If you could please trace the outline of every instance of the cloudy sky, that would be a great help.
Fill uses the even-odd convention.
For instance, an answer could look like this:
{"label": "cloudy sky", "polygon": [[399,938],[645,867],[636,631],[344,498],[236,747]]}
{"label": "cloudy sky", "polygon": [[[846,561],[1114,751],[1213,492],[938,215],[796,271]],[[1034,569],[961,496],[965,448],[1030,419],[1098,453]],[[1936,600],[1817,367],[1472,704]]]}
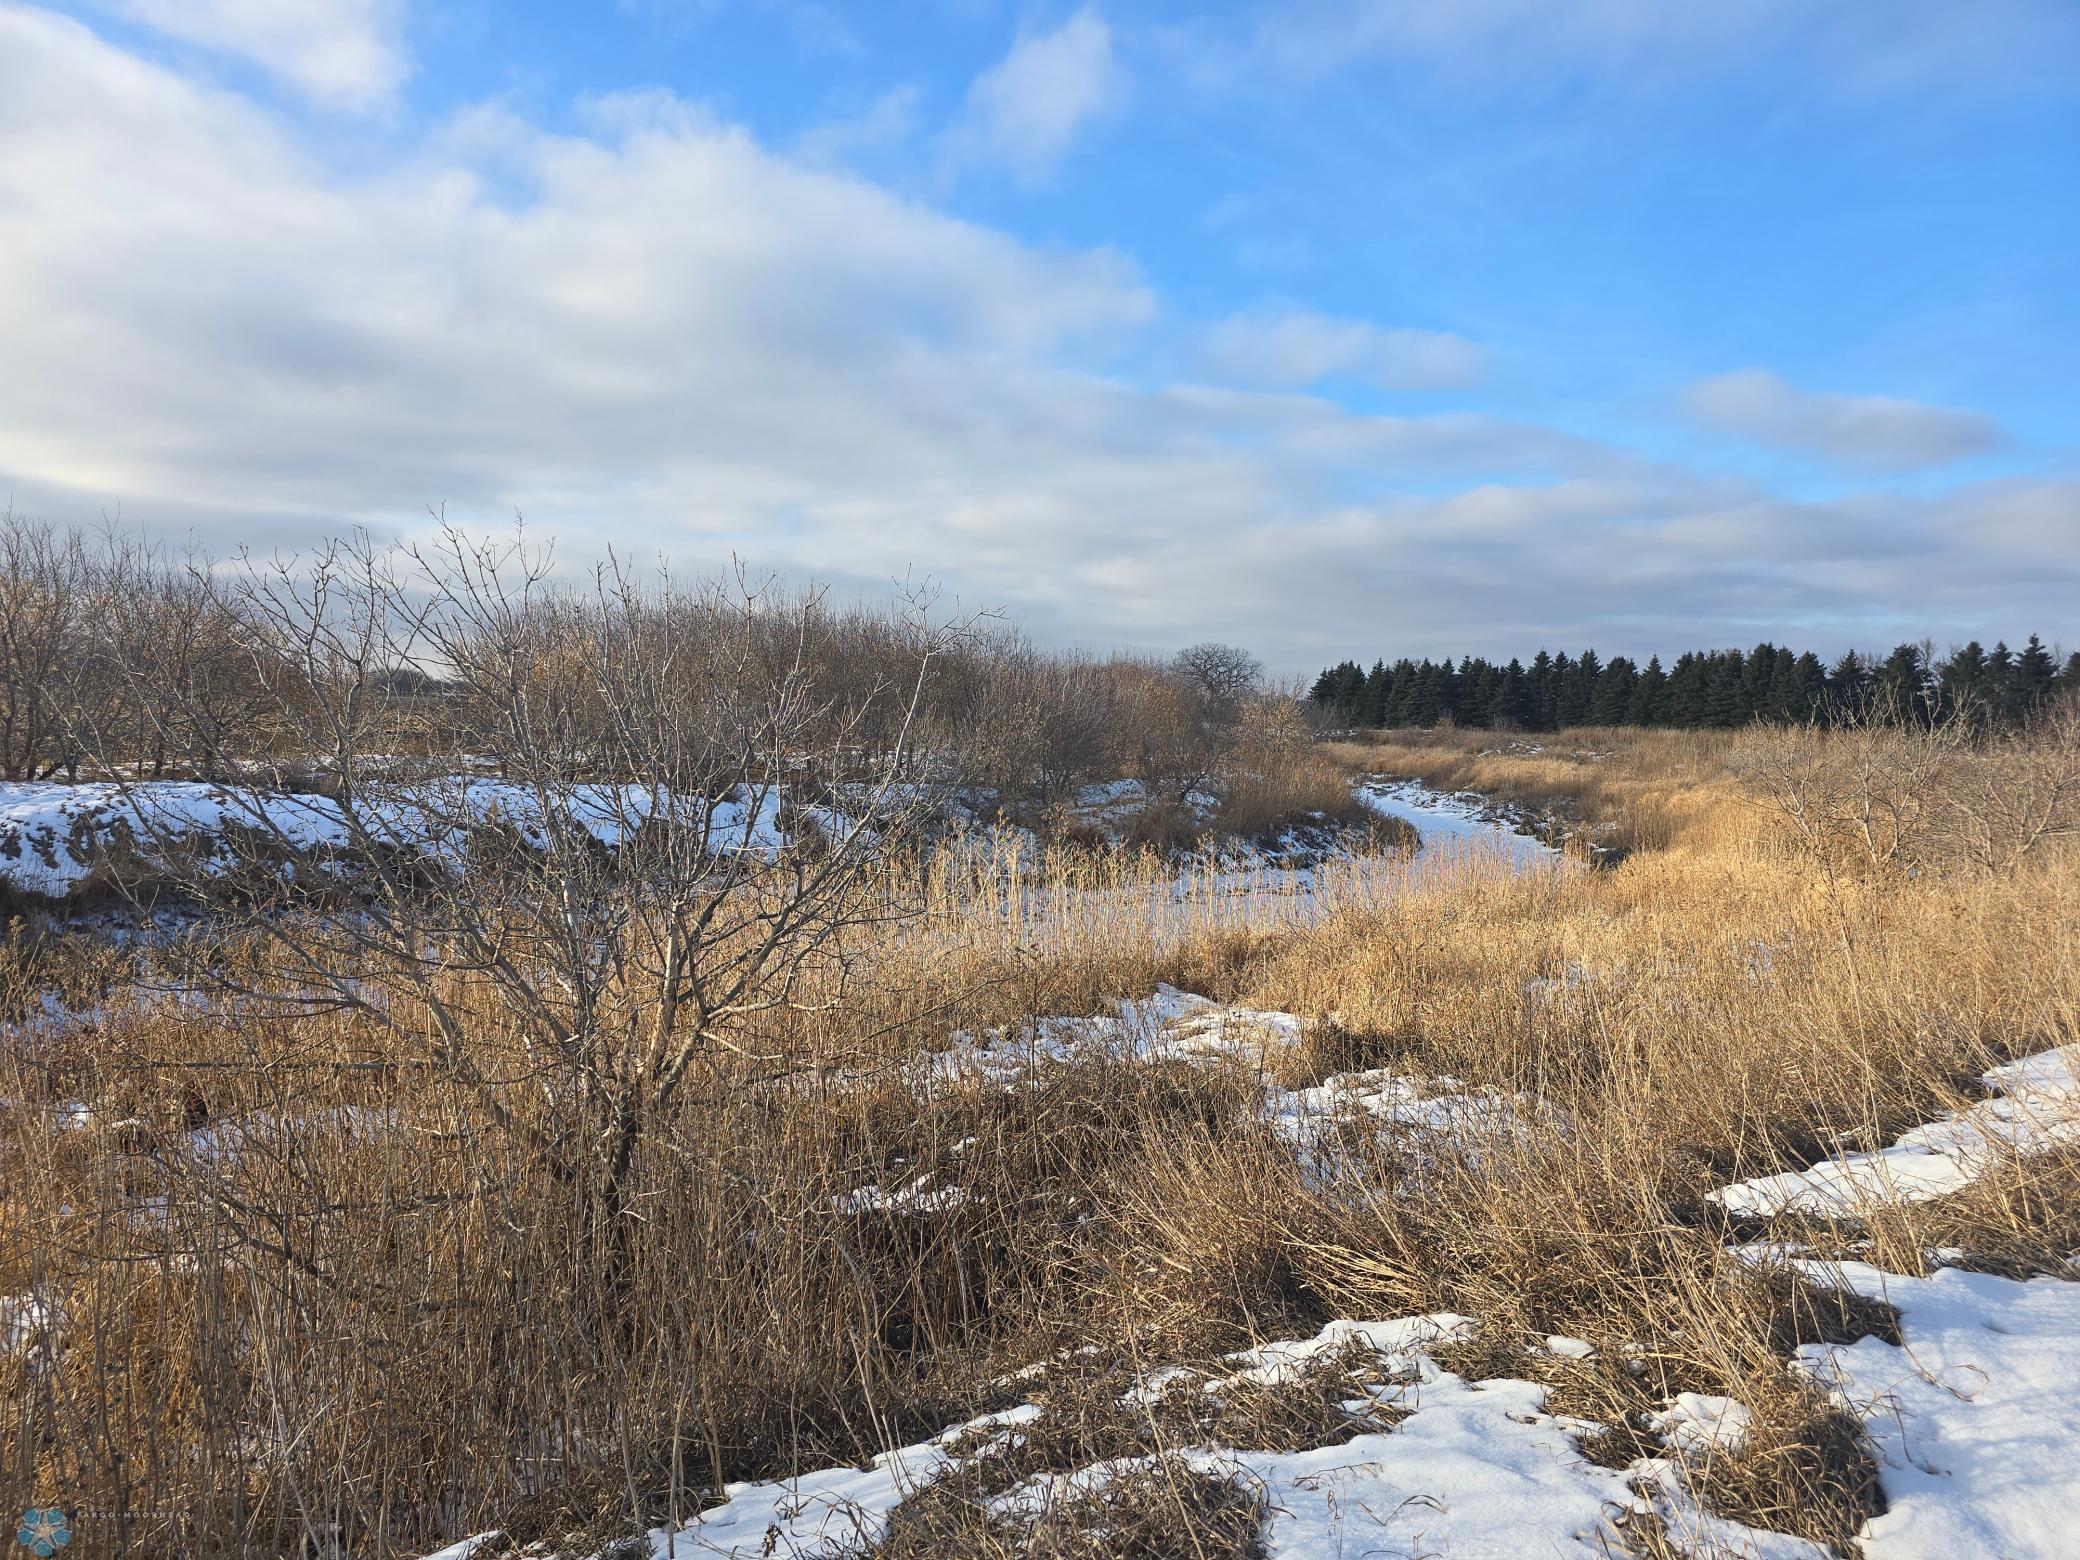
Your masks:
{"label": "cloudy sky", "polygon": [[613,547],[698,569],[740,556],[850,591],[929,574],[965,604],[1005,606],[1045,641],[1167,649],[1208,635],[1247,642],[1283,671],[1344,657],[1593,645],[1610,654],[1782,638],[1828,650],[1912,638],[2080,637],[2080,12],[2073,0],[1033,0],[87,0],[45,7],[0,1],[0,481],[17,512],[283,548],[354,525],[409,536],[438,508],[471,525],[529,524],[578,561]]}

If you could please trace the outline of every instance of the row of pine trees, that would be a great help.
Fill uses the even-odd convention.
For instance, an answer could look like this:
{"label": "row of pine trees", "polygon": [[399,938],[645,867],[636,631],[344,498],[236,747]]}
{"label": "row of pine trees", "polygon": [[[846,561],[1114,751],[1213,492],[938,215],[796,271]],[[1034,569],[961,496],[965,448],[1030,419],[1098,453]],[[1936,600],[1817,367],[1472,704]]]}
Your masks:
{"label": "row of pine trees", "polygon": [[1791,723],[1876,711],[1890,717],[1926,721],[1957,716],[1992,724],[2017,724],[2057,693],[2080,692],[2080,651],[2060,663],[2035,634],[2019,653],[2000,643],[1988,652],[1976,640],[1938,660],[1926,645],[1901,645],[1884,658],[1849,652],[1829,666],[1814,654],[1764,642],[1749,650],[1686,651],[1665,671],[1657,655],[1641,666],[1626,657],[1538,653],[1527,667],[1515,658],[1503,666],[1474,656],[1458,661],[1376,661],[1369,672],[1352,660],[1324,670],[1312,686],[1311,701],[1335,724],[1347,726],[1431,726],[1442,724],[1552,731],[1573,726],[1735,727],[1757,720]]}

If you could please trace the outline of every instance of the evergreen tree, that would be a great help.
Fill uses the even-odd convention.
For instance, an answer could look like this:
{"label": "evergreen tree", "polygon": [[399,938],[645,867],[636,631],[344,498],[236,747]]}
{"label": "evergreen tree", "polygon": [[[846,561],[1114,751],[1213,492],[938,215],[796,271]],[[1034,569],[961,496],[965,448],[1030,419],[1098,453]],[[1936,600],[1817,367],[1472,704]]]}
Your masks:
{"label": "evergreen tree", "polygon": [[1555,721],[1561,727],[1580,725],[1588,723],[1596,683],[1600,678],[1602,667],[1596,653],[1590,648],[1568,668],[1560,687]]}
{"label": "evergreen tree", "polygon": [[1390,696],[1384,714],[1384,724],[1397,727],[1413,724],[1416,692],[1416,672],[1413,662],[1404,657],[1394,664],[1391,674]]}
{"label": "evergreen tree", "polygon": [[1823,711],[1827,697],[1828,681],[1826,672],[1817,655],[1809,650],[1799,655],[1794,663],[1800,690],[1798,712],[1793,718],[1800,721],[1812,720]]}
{"label": "evergreen tree", "polygon": [[2057,667],[2051,653],[2033,632],[2017,659],[2016,672],[2019,697],[2019,715],[2026,717],[2035,712],[2050,695],[2057,673]]}
{"label": "evergreen tree", "polygon": [[1746,660],[1740,694],[1741,713],[1739,718],[1742,724],[1759,717],[1768,718],[1773,714],[1773,695],[1777,666],[1777,652],[1774,644],[1765,641],[1757,644]]}
{"label": "evergreen tree", "polygon": [[1709,689],[1709,673],[1704,656],[1697,652],[1686,652],[1679,656],[1669,676],[1666,705],[1668,723],[1681,728],[1695,728],[1706,724]]}
{"label": "evergreen tree", "polygon": [[1561,651],[1554,654],[1548,681],[1548,699],[1545,713],[1548,729],[1559,730],[1570,724],[1579,724],[1579,720],[1568,721],[1574,699],[1573,681],[1577,674],[1576,663],[1567,652]]}
{"label": "evergreen tree", "polygon": [[1633,690],[1626,714],[1626,723],[1638,726],[1657,726],[1666,723],[1668,678],[1661,666],[1658,655],[1653,655],[1641,673]]}
{"label": "evergreen tree", "polygon": [[1926,657],[1921,647],[1910,644],[1898,645],[1879,669],[1871,684],[1879,718],[1889,720],[1926,722],[1929,712],[1929,684]]}
{"label": "evergreen tree", "polygon": [[1787,647],[1778,647],[1774,652],[1768,683],[1758,712],[1763,718],[1780,723],[1797,723],[1807,718],[1809,710],[1800,673],[1798,656]]}
{"label": "evergreen tree", "polygon": [[1752,717],[1753,712],[1747,701],[1746,672],[1747,658],[1738,649],[1711,656],[1706,693],[1704,724],[1715,728],[1728,729],[1744,724]]}
{"label": "evergreen tree", "polygon": [[1485,727],[1492,723],[1490,717],[1495,669],[1482,658],[1464,658],[1461,663],[1457,679],[1455,702],[1455,718],[1463,724]]}
{"label": "evergreen tree", "polygon": [[1383,660],[1376,662],[1364,682],[1360,703],[1362,724],[1377,728],[1384,724],[1386,707],[1391,694],[1391,679]]}
{"label": "evergreen tree", "polygon": [[1440,703],[1439,720],[1446,723],[1456,722],[1460,689],[1459,676],[1448,658],[1438,664],[1436,682]]}
{"label": "evergreen tree", "polygon": [[1993,651],[1987,654],[1985,672],[1988,702],[1994,718],[2003,721],[2013,719],[2019,711],[2020,695],[2015,654],[2001,641],[1997,641]]}
{"label": "evergreen tree", "polygon": [[1413,724],[1426,728],[1436,726],[1447,715],[1446,690],[1446,671],[1426,659],[1418,667],[1412,717]]}
{"label": "evergreen tree", "polygon": [[1952,652],[1938,670],[1937,679],[1941,706],[1945,713],[1955,713],[1968,720],[1984,719],[1993,712],[1993,703],[1988,699],[1989,685],[1986,654],[1977,639]]}
{"label": "evergreen tree", "polygon": [[1837,719],[1861,712],[1868,697],[1871,684],[1871,672],[1866,660],[1853,649],[1842,655],[1828,675],[1829,702],[1833,714]]}
{"label": "evergreen tree", "polygon": [[1528,687],[1526,673],[1519,660],[1512,658],[1496,679],[1489,705],[1489,724],[1504,729],[1522,729],[1528,722]]}
{"label": "evergreen tree", "polygon": [[1630,659],[1619,656],[1611,659],[1597,678],[1590,705],[1588,718],[1592,725],[1613,726],[1625,723],[1639,676]]}
{"label": "evergreen tree", "polygon": [[1526,670],[1523,707],[1523,727],[1530,730],[1542,730],[1548,727],[1552,658],[1546,650],[1541,647]]}
{"label": "evergreen tree", "polygon": [[1309,699],[1330,718],[1341,724],[1354,724],[1358,722],[1365,684],[1365,674],[1355,662],[1346,661],[1325,670],[1314,682]]}

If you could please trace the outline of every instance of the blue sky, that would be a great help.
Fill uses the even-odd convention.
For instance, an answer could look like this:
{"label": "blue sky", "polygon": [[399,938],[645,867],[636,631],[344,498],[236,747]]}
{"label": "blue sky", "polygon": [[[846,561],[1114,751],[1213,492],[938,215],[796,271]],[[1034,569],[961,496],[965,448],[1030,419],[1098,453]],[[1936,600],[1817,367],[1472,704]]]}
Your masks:
{"label": "blue sky", "polygon": [[1166,648],[1210,635],[1244,640],[1287,671],[1350,654],[1663,649],[1781,638],[1823,647],[2080,631],[2080,7],[2069,0],[1751,0],[1708,8],[1653,0],[1306,0],[1302,3],[995,4],[995,0],[628,0],[581,5],[473,0],[0,0],[0,343],[0,473],[18,510],[66,522],[108,515],[208,543],[294,546],[353,524],[410,537],[434,508],[485,527],[522,512],[576,563],[611,546],[707,568],[731,555],[860,591],[923,572],[966,604],[1002,606],[1046,641]]}

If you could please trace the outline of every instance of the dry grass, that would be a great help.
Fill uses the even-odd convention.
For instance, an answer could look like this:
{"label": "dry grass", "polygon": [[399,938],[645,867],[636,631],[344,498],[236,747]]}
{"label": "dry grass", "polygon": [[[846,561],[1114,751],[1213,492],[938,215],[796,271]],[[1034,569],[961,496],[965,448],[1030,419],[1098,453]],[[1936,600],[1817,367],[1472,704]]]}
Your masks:
{"label": "dry grass", "polygon": [[1245,840],[1275,842],[1279,833],[1300,821],[1334,829],[1367,830],[1377,816],[1353,797],[1346,768],[1330,752],[1311,746],[1248,755],[1226,779],[1213,827],[1219,832]]}
{"label": "dry grass", "polygon": [[889,1533],[870,1553],[905,1560],[951,1555],[1204,1555],[1209,1560],[1256,1555],[1264,1509],[1248,1483],[1180,1456],[1188,1448],[1289,1451],[1335,1444],[1389,1429],[1406,1414],[1393,1402],[1398,1384],[1383,1377],[1371,1352],[1359,1349],[1313,1361],[1307,1370],[1273,1384],[1234,1378],[1215,1361],[1195,1368],[1171,1363],[1169,1384],[1152,1393],[1143,1389],[1148,1362],[1143,1355],[1069,1356],[1052,1364],[1028,1390],[1038,1413],[1009,1432],[992,1427],[956,1443],[956,1468],[899,1507]]}
{"label": "dry grass", "polygon": [[1579,826],[1596,842],[1618,853],[1670,849],[1694,834],[1723,838],[1745,808],[1745,800],[1730,782],[1739,737],[1732,733],[1621,728],[1573,728],[1561,734],[1517,738],[1487,730],[1386,730],[1332,746],[1331,751],[1352,768],[1419,781],[1440,789],[1475,791],[1564,829]]}
{"label": "dry grass", "polygon": [[[1380,743],[1353,762],[1575,812],[1632,853],[1612,871],[1519,875],[1442,858],[1395,873],[1328,870],[1310,901],[1273,876],[1254,897],[1127,853],[939,861],[927,919],[864,947],[843,1005],[767,1015],[737,1055],[718,1052],[633,1172],[639,1216],[609,1252],[560,1184],[420,1053],[357,1018],[173,1005],[110,987],[133,956],[15,937],[5,997],[15,1013],[55,981],[91,1021],[0,1052],[0,1295],[37,1295],[59,1319],[0,1359],[0,1453],[12,1485],[128,1516],[98,1528],[110,1551],[275,1555],[336,1524],[359,1554],[410,1554],[457,1533],[502,1524],[518,1539],[597,1539],[694,1512],[718,1483],[864,1457],[1004,1403],[1005,1372],[1089,1344],[1107,1361],[1197,1360],[1341,1315],[1454,1310],[1481,1318],[1481,1348],[1451,1369],[1547,1373],[1554,1408],[1608,1425],[1602,1457],[1651,1449],[1639,1416],[1675,1389],[1727,1393],[1755,1412],[1750,1453],[1696,1480],[1717,1509],[1844,1546],[1873,1498],[1858,1438],[1780,1368],[1796,1342],[1886,1327],[1883,1313],[1729,1262],[1709,1189],[1884,1138],[1959,1100],[1988,1063],[2080,1039],[2080,882],[2069,846],[2052,845],[2015,870],[1869,881],[1818,872],[1731,777],[1724,737],[1569,733],[1584,753],[1482,754],[1471,736]],[[1172,1456],[1192,1436],[1252,1432],[1099,1411],[1107,1376],[1096,1366],[1086,1390],[1061,1383],[1045,1436],[991,1479],[1142,1459],[1040,1529],[1009,1534],[958,1488],[903,1508],[886,1553],[1249,1554],[1254,1498]],[[955,1079],[921,1091],[903,1064],[948,1035],[1103,1008],[1160,981],[1302,1015],[1306,1037],[1273,1071],[1077,1061],[1014,1089]],[[1260,1089],[1378,1065],[1544,1100],[1520,1131],[1473,1158],[1429,1160],[1387,1142],[1362,1148],[1331,1186],[1308,1181],[1255,1115]],[[1966,1199],[1909,1209],[1857,1235],[1901,1267],[1951,1245],[2005,1271],[2053,1271],[2075,1245],[2072,1156],[2006,1166]],[[469,1038],[511,1110],[532,1110],[528,1060],[487,987]],[[1304,1399],[1257,1406],[1260,1436],[1330,1431]],[[859,1206],[858,1187],[918,1185],[960,1193],[909,1211]],[[1522,1351],[1551,1332],[1590,1339],[1601,1362],[1537,1364]]]}

